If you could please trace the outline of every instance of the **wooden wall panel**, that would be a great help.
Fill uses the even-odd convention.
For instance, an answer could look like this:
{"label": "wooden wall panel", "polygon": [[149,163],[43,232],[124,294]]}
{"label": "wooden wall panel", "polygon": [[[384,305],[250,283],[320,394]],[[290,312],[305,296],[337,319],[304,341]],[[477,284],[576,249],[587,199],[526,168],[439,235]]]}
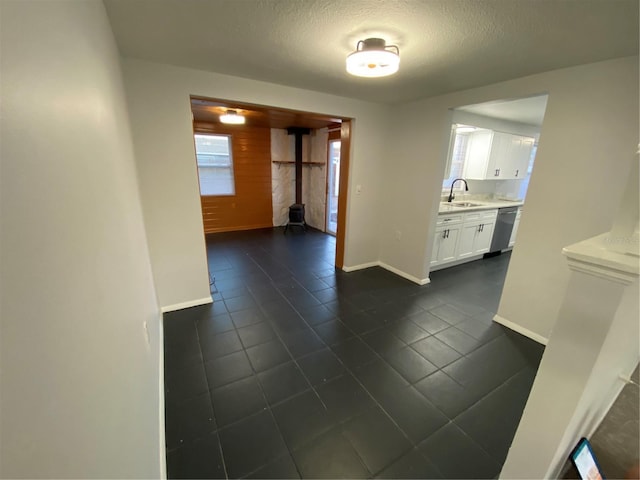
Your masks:
{"label": "wooden wall panel", "polygon": [[273,221],[272,202],[270,129],[266,128],[194,122],[194,133],[207,133],[231,135],[232,152],[235,184],[235,196],[201,196],[204,229],[205,233],[252,229],[270,227]]}

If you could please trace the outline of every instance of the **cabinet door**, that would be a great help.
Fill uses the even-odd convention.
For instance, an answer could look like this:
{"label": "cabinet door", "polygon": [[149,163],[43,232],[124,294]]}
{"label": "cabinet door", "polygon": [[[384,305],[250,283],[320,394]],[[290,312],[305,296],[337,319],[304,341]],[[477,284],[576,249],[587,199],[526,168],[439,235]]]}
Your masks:
{"label": "cabinet door", "polygon": [[441,236],[441,241],[438,253],[438,263],[443,263],[455,260],[458,241],[460,234],[460,226],[446,228],[445,235]]}
{"label": "cabinet door", "polygon": [[463,172],[463,177],[467,179],[485,179],[487,172],[487,165],[489,161],[489,157],[492,143],[493,132],[484,130],[486,131],[478,131],[471,133],[469,137]]}
{"label": "cabinet door", "polygon": [[491,222],[487,223],[482,223],[477,231],[475,238],[473,254],[476,255],[485,253],[489,252],[492,240],[494,228],[495,228],[495,222]]}
{"label": "cabinet door", "polygon": [[531,155],[532,150],[534,145],[535,139],[530,137],[521,137],[519,144],[518,153],[516,160],[516,164],[514,166],[515,170],[514,174],[516,179],[524,178],[526,177]]}
{"label": "cabinet door", "polygon": [[493,138],[491,146],[490,160],[489,160],[485,179],[503,179],[509,177],[509,159],[511,158],[513,147],[513,135],[508,134],[501,132],[493,132]]}
{"label": "cabinet door", "polygon": [[447,229],[444,227],[436,228],[431,258],[430,265],[433,266],[439,264],[438,259],[441,243],[445,234],[444,231]]}
{"label": "cabinet door", "polygon": [[463,258],[474,255],[474,245],[475,239],[479,229],[479,224],[466,225],[466,224],[462,226],[458,247],[457,258]]}

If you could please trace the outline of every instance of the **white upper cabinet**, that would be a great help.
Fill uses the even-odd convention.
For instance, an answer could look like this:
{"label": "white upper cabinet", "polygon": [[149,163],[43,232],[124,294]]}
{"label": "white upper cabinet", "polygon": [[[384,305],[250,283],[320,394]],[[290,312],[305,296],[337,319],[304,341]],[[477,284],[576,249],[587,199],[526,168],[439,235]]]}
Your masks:
{"label": "white upper cabinet", "polygon": [[534,142],[534,138],[487,130],[480,130],[470,134],[468,143],[463,178],[480,180],[489,179],[519,179],[525,177]]}
{"label": "white upper cabinet", "polygon": [[516,168],[515,173],[515,178],[523,178],[526,176],[530,161],[531,156],[535,141],[535,139],[531,137],[520,137],[518,148],[518,153],[515,157],[515,162],[514,167]]}

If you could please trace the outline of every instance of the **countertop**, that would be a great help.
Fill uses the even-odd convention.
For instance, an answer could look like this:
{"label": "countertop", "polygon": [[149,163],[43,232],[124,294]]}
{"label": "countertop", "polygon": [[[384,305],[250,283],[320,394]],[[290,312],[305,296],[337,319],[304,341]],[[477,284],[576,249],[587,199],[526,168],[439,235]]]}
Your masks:
{"label": "countertop", "polygon": [[483,210],[510,207],[522,206],[525,202],[521,201],[495,200],[466,200],[453,201],[452,203],[461,202],[466,202],[475,204],[477,206],[461,207],[453,206],[446,202],[441,202],[439,208],[439,214],[460,213],[471,211]]}

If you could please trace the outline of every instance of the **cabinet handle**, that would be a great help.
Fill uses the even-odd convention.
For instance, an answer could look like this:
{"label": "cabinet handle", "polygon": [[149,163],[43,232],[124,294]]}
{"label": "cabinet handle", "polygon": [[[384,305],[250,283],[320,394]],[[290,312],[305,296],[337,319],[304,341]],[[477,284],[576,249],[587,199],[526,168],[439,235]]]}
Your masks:
{"label": "cabinet handle", "polygon": [[482,232],[484,228],[484,224],[481,224],[480,227],[480,232]]}
{"label": "cabinet handle", "polygon": [[498,168],[497,172],[498,170],[498,177],[500,174],[500,168]]}
{"label": "cabinet handle", "polygon": [[442,234],[443,232],[442,238],[445,239],[446,237],[446,230],[443,230]]}
{"label": "cabinet handle", "polygon": [[446,238],[450,238],[449,237],[450,230],[448,228],[446,231]]}
{"label": "cabinet handle", "polygon": [[515,176],[518,177],[519,172],[519,168],[518,170],[516,170]]}
{"label": "cabinet handle", "polygon": [[499,169],[496,169],[495,172],[494,176],[496,176],[496,178],[499,174]]}
{"label": "cabinet handle", "polygon": [[478,225],[478,229],[477,232],[479,233],[481,230],[481,225]]}

